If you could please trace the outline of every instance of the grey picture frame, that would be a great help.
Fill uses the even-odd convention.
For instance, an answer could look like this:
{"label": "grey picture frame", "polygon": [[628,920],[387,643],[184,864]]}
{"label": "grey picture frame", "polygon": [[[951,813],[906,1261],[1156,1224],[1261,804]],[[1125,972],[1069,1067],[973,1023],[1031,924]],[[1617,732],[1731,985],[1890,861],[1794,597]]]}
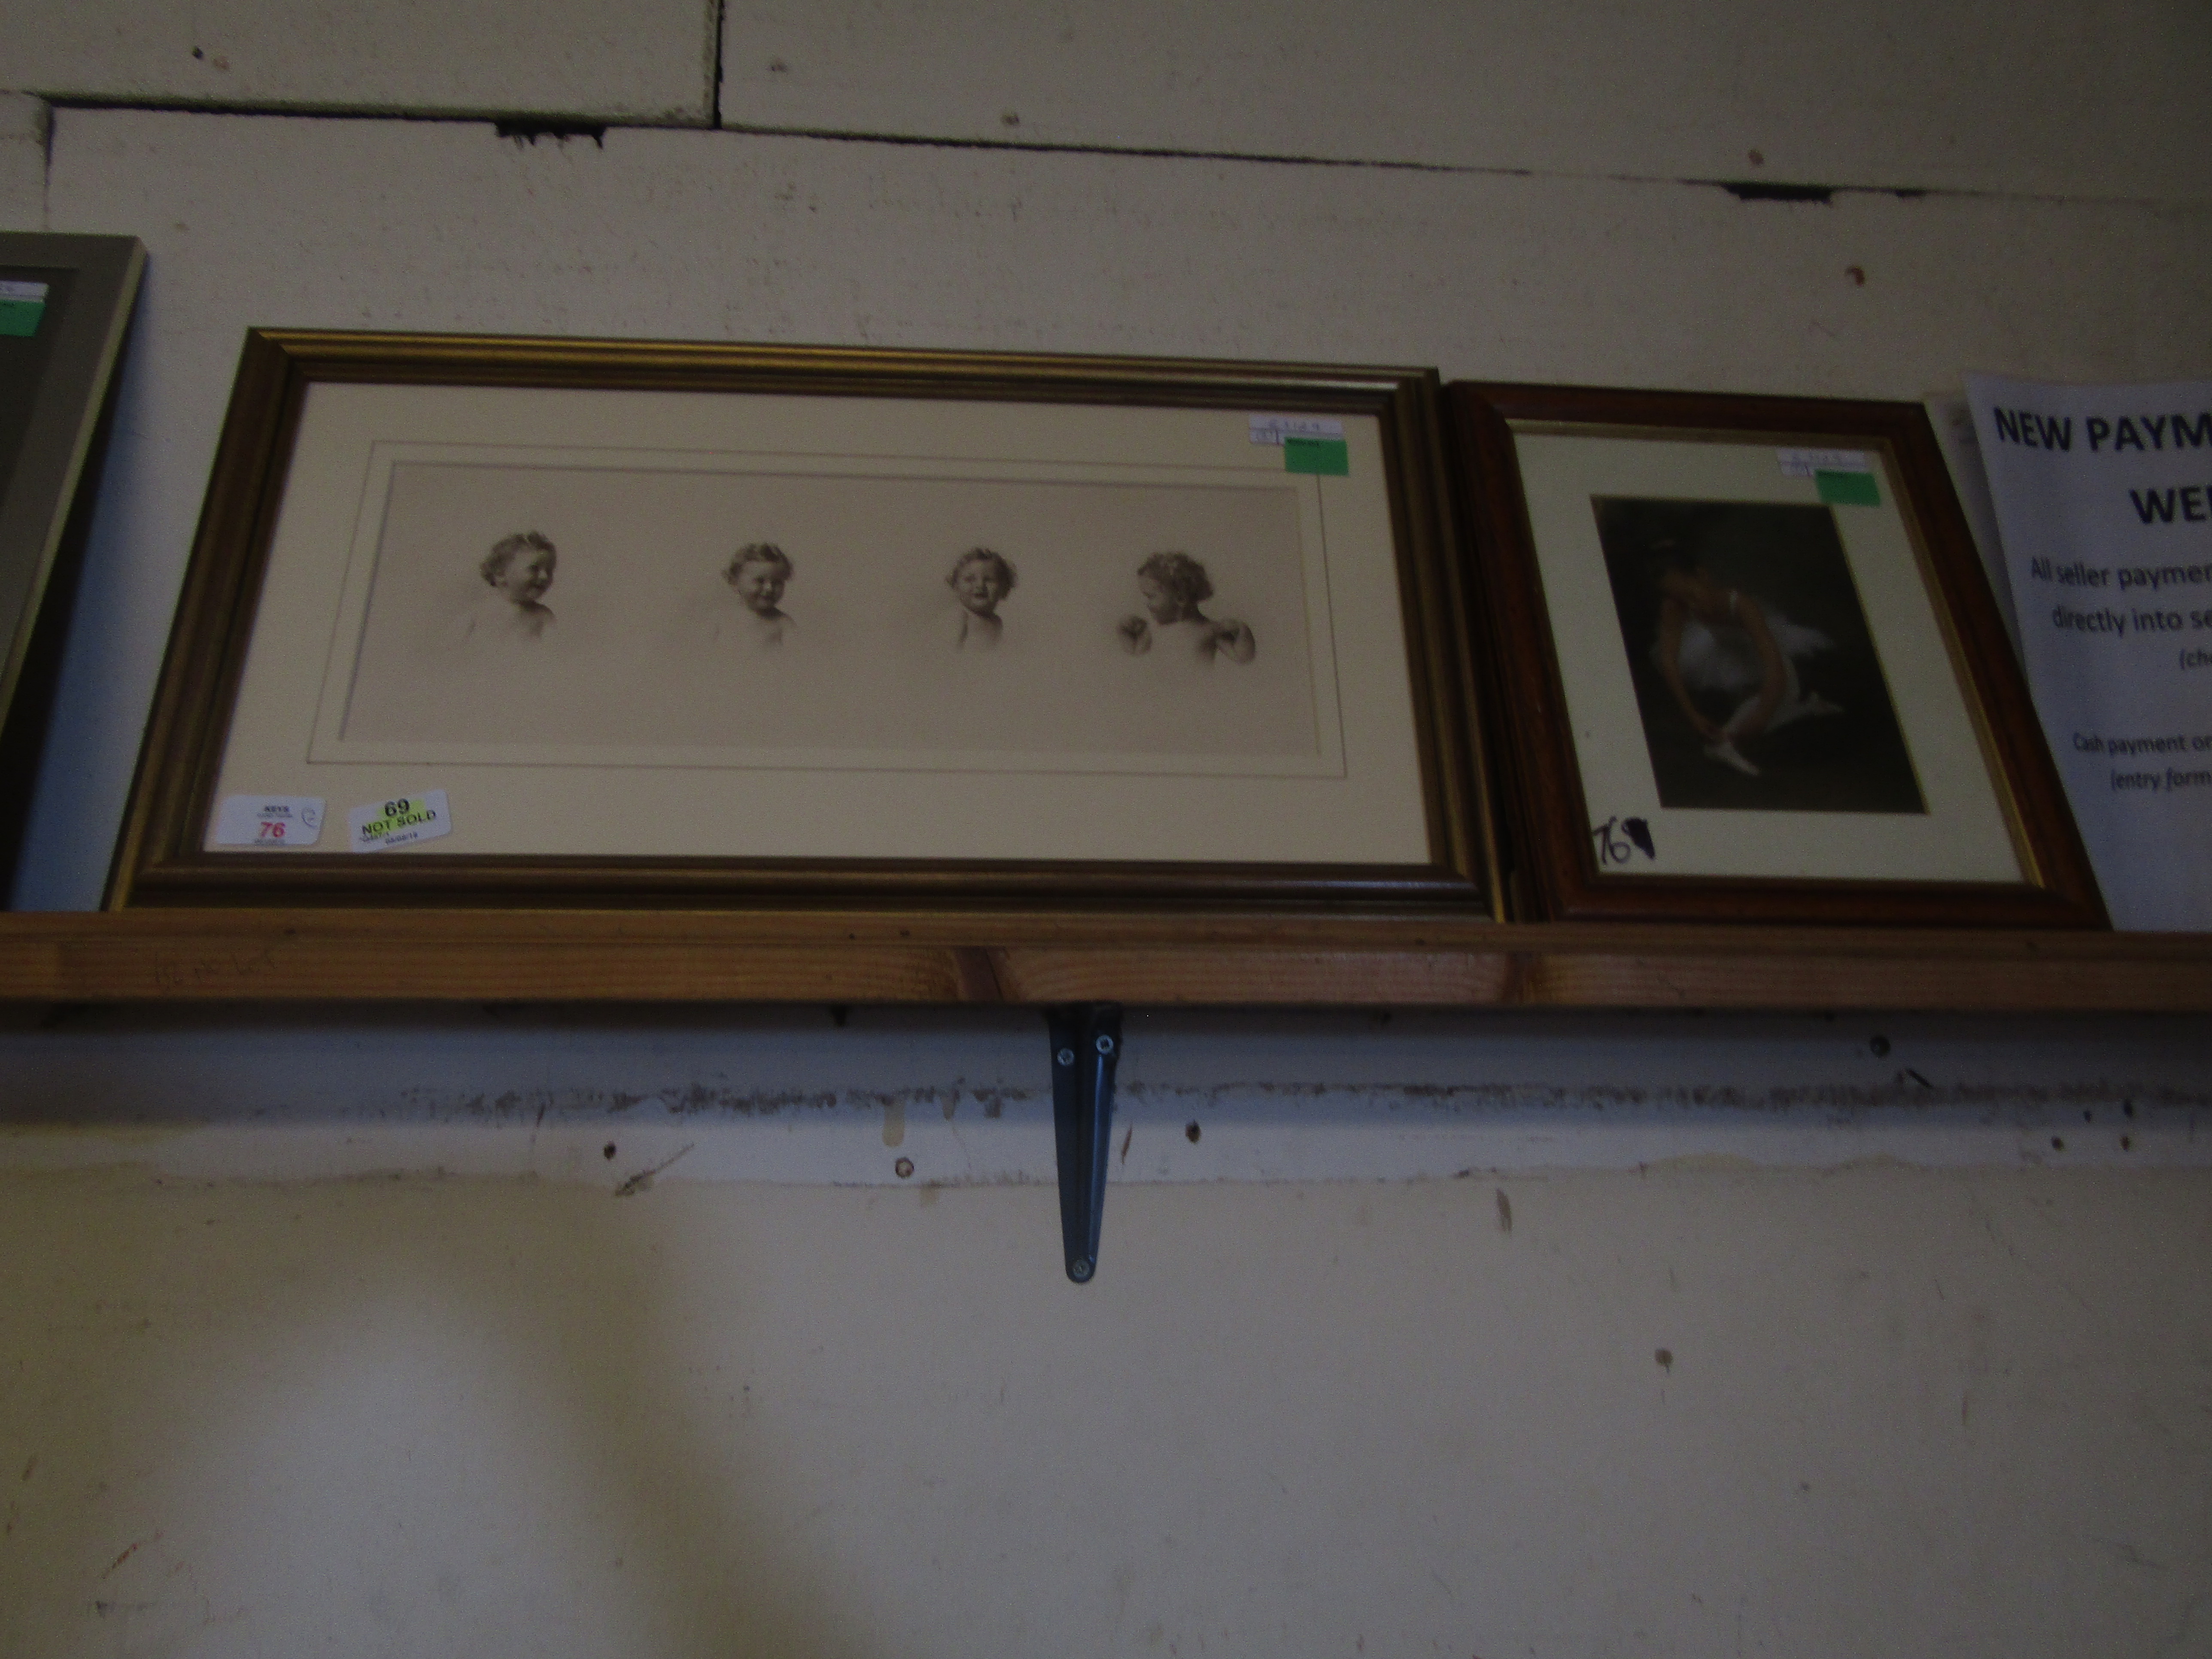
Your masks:
{"label": "grey picture frame", "polygon": [[0,340],[0,872],[11,873],[40,754],[84,538],[88,532],[114,386],[146,260],[143,245],[131,236],[0,233],[0,281],[44,285],[46,294],[30,330]]}

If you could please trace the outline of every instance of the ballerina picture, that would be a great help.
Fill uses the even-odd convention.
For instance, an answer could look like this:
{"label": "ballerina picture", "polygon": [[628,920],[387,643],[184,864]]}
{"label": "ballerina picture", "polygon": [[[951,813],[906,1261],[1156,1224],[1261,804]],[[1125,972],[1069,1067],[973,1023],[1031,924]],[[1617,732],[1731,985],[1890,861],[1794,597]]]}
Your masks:
{"label": "ballerina picture", "polygon": [[1238,665],[1252,662],[1256,652],[1256,640],[1251,627],[1239,620],[1208,618],[1199,605],[1213,596],[1213,586],[1202,562],[1181,551],[1161,551],[1148,556],[1138,568],[1138,588],[1148,616],[1127,615],[1116,627],[1124,650],[1139,656],[1160,648],[1164,655],[1210,665],[1224,657]]}
{"label": "ballerina picture", "polygon": [[1593,504],[1653,776],[1662,806],[1792,811],[1922,812],[1925,806],[1832,508],[1822,505],[1596,497]]}
{"label": "ballerina picture", "polygon": [[[1831,648],[1833,641],[1818,629],[1792,622],[1736,587],[1725,587],[1680,544],[1670,541],[1654,550],[1655,585],[1661,597],[1654,660],[1677,705],[1705,742],[1705,757],[1748,776],[1760,776],[1760,769],[1743,754],[1739,745],[1801,719],[1843,714],[1841,706],[1802,687],[1797,663]],[[1701,711],[1692,690],[1714,693],[1734,707],[1717,722]]]}

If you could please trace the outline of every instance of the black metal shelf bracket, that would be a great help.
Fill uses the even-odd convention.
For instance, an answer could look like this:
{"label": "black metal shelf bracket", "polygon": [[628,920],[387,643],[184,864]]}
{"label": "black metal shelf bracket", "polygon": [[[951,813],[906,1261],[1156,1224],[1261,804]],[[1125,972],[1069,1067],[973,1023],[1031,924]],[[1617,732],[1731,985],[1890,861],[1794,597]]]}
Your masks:
{"label": "black metal shelf bracket", "polygon": [[1066,1274],[1076,1284],[1088,1283],[1096,1273],[1111,1133],[1115,1071],[1121,1048],[1121,1009],[1115,1004],[1080,1004],[1051,1008],[1046,1012],[1051,1050],[1058,1180]]}

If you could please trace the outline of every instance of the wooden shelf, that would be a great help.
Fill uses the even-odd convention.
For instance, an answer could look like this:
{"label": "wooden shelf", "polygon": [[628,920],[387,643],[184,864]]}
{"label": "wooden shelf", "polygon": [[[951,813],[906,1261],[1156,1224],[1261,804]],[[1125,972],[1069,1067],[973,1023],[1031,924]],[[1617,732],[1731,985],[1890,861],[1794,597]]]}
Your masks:
{"label": "wooden shelf", "polygon": [[1146,919],[1093,914],[588,912],[580,910],[176,910],[0,915],[0,1002],[425,1001],[1042,1003],[1098,1000],[1144,1004],[1771,1010],[1869,1009],[1969,1012],[2212,1012],[2212,935],[2062,933],[1604,924],[1504,925],[1398,916],[1193,915]]}

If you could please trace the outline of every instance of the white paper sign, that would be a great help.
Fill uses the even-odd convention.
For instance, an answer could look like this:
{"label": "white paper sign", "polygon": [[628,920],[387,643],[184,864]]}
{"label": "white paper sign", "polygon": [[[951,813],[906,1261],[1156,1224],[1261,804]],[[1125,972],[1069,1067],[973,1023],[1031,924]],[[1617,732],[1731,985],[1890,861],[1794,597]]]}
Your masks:
{"label": "white paper sign", "polygon": [[2212,381],[2076,387],[1972,375],[1968,392],[2002,536],[2026,667],[2042,723],[2116,927],[2144,930],[2212,928]]}
{"label": "white paper sign", "polygon": [[397,796],[350,809],[348,817],[351,848],[357,853],[388,851],[451,834],[451,818],[445,790],[438,789],[407,796]]}
{"label": "white paper sign", "polygon": [[1249,442],[1280,447],[1285,436],[1343,440],[1346,429],[1341,420],[1327,417],[1304,417],[1255,414],[1249,416]]}
{"label": "white paper sign", "polygon": [[222,798],[218,808],[212,841],[218,846],[276,849],[313,846],[318,841],[325,808],[323,798],[279,796],[234,795]]}
{"label": "white paper sign", "polygon": [[1822,471],[1868,473],[1874,470],[1868,453],[1840,450],[1783,448],[1777,451],[1780,469],[1784,477],[1809,478]]}
{"label": "white paper sign", "polygon": [[0,300],[16,301],[44,301],[49,291],[49,285],[42,282],[21,280],[0,280]]}

